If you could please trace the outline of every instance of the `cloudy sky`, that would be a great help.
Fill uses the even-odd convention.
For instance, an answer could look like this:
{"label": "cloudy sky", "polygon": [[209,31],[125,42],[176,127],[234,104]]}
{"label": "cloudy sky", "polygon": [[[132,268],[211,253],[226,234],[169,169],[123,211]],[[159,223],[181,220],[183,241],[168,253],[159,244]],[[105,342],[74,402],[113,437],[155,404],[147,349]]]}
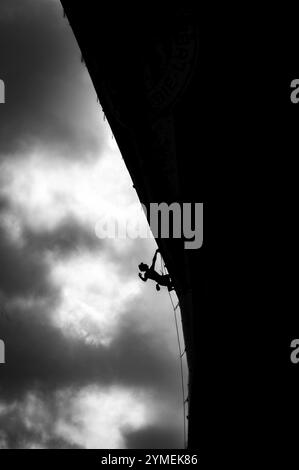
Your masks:
{"label": "cloudy sky", "polygon": [[156,246],[153,239],[98,239],[95,228],[100,218],[107,211],[116,218],[132,213],[139,207],[136,194],[119,151],[103,115],[87,71],[80,59],[80,52],[58,0],[0,0],[0,77],[6,84],[6,103],[0,105],[0,339],[5,340],[7,364],[0,366],[0,448],[180,448],[183,444],[182,402],[176,334],[170,300],[164,289],[157,293],[154,285],[139,281],[137,265],[141,261],[150,262]]}

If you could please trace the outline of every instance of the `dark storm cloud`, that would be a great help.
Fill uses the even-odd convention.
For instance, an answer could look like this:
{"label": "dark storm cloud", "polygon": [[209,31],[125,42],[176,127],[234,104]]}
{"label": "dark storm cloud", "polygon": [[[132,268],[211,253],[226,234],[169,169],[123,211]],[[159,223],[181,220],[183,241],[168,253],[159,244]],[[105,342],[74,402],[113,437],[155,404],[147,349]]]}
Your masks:
{"label": "dark storm cloud", "polygon": [[[143,327],[144,314],[142,298],[127,307],[127,311],[119,326],[114,340],[107,346],[88,344],[77,338],[71,338],[51,323],[53,311],[59,301],[60,292],[58,287],[54,288],[49,279],[49,268],[43,260],[43,254],[47,251],[59,253],[61,257],[77,249],[85,249],[92,250],[96,244],[104,242],[93,238],[88,232],[73,219],[68,219],[52,231],[35,233],[26,228],[23,235],[24,245],[19,249],[4,233],[0,234],[0,255],[2,262],[0,273],[0,284],[4,301],[22,296],[25,302],[11,307],[0,316],[0,337],[5,339],[7,364],[0,368],[0,401],[21,403],[28,392],[32,391],[42,395],[48,407],[51,400],[51,393],[67,388],[79,389],[92,384],[104,387],[116,386],[144,390],[158,402],[166,400],[168,406],[172,401],[177,408],[177,392],[180,386],[177,365],[161,333],[153,337],[152,331],[146,332]],[[40,443],[35,429],[28,430],[20,421],[20,413],[11,411],[13,418],[7,421],[5,417],[0,417],[0,429],[4,430],[8,448],[25,447],[31,443]],[[169,434],[167,429],[145,429],[141,431],[140,439],[134,434],[125,434],[128,446],[143,446],[145,441],[152,442],[156,434],[161,446],[167,448],[170,441],[175,448],[176,436],[169,423]],[[47,441],[47,447],[70,448],[70,444],[59,440],[53,442]],[[26,304],[26,299],[32,297],[36,300],[30,308]]]}
{"label": "dark storm cloud", "polygon": [[[29,394],[20,402],[15,402],[0,411],[0,448],[11,449],[45,447],[52,449],[71,448],[79,448],[79,446],[74,445],[62,438],[53,437],[54,433],[55,421],[59,416],[59,404],[54,397],[48,394],[36,393],[35,395]],[[30,407],[30,403],[34,405],[34,409],[31,405],[31,412],[28,413],[28,404]]]}
{"label": "dark storm cloud", "polygon": [[20,247],[11,241],[7,233],[0,229],[0,258],[1,262],[0,275],[0,292],[8,297],[19,296],[42,296],[46,297],[53,294],[53,286],[49,279],[48,267],[41,255],[41,253],[35,250],[28,250],[28,247]]}
{"label": "dark storm cloud", "polygon": [[[86,158],[87,154],[99,151],[98,127],[95,129],[88,105],[88,99],[96,101],[96,95],[88,97],[89,90],[93,87],[82,79],[84,70],[80,60],[80,52],[69,25],[62,15],[61,3],[50,0],[0,0],[0,78],[4,80],[6,88],[6,103],[0,107],[0,155],[12,154],[26,151],[35,146],[41,146],[64,156]],[[83,92],[78,95],[78,88]],[[99,107],[99,124],[101,119]]]}
{"label": "dark storm cloud", "polygon": [[38,252],[50,251],[61,258],[80,250],[88,250],[90,251],[97,250],[104,245],[104,241],[97,238],[94,231],[80,224],[75,218],[67,217],[57,226],[51,230],[44,230],[40,232],[34,232],[27,227],[24,231],[24,236],[27,248],[31,251]]}
{"label": "dark storm cloud", "polygon": [[[103,246],[104,242],[96,237],[94,233],[81,225],[76,219],[70,217],[63,220],[61,224],[51,230],[35,232],[25,226],[22,236],[23,241],[21,246],[12,241],[10,235],[0,227],[0,258],[1,262],[0,277],[0,293],[10,297],[16,296],[27,297],[33,296],[37,297],[59,297],[59,289],[53,286],[49,274],[49,267],[45,260],[45,253],[51,252],[61,259],[77,251],[96,250]],[[5,211],[0,210],[0,221]],[[5,210],[7,210],[8,205],[4,205]]]}
{"label": "dark storm cloud", "polygon": [[[54,254],[60,260],[68,257],[77,250],[92,252],[104,248],[125,279],[137,274],[137,265],[141,260],[150,263],[150,259],[144,259],[147,241],[137,240],[132,251],[126,251],[121,254],[108,248],[109,244],[102,241],[73,218],[67,218],[52,230],[40,230],[36,232],[25,226],[22,234],[23,244],[17,244],[4,231],[0,231],[0,338],[5,340],[7,363],[0,368],[0,402],[8,406],[7,412],[0,414],[0,445],[3,438],[8,448],[42,444],[38,429],[29,429],[24,424],[22,404],[30,392],[39,395],[53,421],[59,412],[53,403],[55,393],[66,388],[77,389],[94,384],[103,387],[116,386],[144,390],[157,401],[178,408],[177,397],[180,384],[177,364],[162,332],[147,331],[143,324],[146,314],[142,298],[127,307],[113,341],[107,346],[96,346],[70,336],[52,324],[54,311],[60,300],[61,288],[52,284],[49,267],[45,258],[46,253]],[[35,147],[49,158],[48,151],[67,158],[87,159],[90,154],[99,154],[98,128],[90,109],[90,101],[96,99],[89,81],[86,85],[83,66],[80,62],[80,52],[58,2],[51,0],[0,0],[0,78],[5,79],[7,103],[0,106],[0,158],[13,158],[14,154],[24,155]],[[177,439],[179,433],[166,424],[162,427],[146,427],[137,433],[126,432],[127,447],[161,447],[170,448],[179,446]],[[52,448],[70,448],[73,444],[51,437],[51,422],[46,420],[44,427],[47,433],[46,446]],[[11,209],[7,200],[0,199],[0,216]],[[99,125],[102,124],[99,106]],[[159,307],[153,301],[153,309]]]}
{"label": "dark storm cloud", "polygon": [[[0,316],[0,333],[5,339],[7,364],[1,367],[0,400],[9,407],[11,403],[18,404],[10,413],[0,416],[0,428],[4,433],[8,448],[25,447],[31,443],[40,443],[35,427],[28,429],[24,424],[24,418],[21,406],[29,392],[41,398],[49,413],[53,423],[58,416],[54,398],[57,391],[69,388],[76,390],[85,386],[96,385],[104,387],[116,386],[144,390],[158,403],[166,402],[169,407],[177,408],[179,379],[174,361],[164,343],[163,338],[158,335],[154,342],[151,334],[142,331],[142,311],[128,314],[120,327],[116,337],[109,347],[89,345],[77,339],[66,338],[61,331],[49,323],[50,313],[45,305],[37,311],[23,309],[21,312],[11,312],[8,316],[4,315]],[[173,423],[166,423],[161,427],[143,428],[140,433],[132,433],[124,430],[126,443],[129,448],[164,448],[178,448],[179,430],[173,428]],[[48,448],[70,448],[70,444],[58,439],[44,443]],[[51,426],[47,420],[42,426],[51,439]]]}
{"label": "dark storm cloud", "polygon": [[[146,388],[163,392],[171,390],[177,376],[171,354],[166,347],[160,334],[154,339],[151,332],[146,334],[141,327],[143,315],[142,302],[131,304],[119,327],[115,338],[109,347],[88,345],[80,340],[67,338],[61,330],[51,325],[52,312],[60,300],[60,286],[53,286],[50,277],[50,268],[44,258],[46,252],[58,254],[60,259],[78,250],[89,251],[103,247],[104,241],[98,239],[74,219],[68,218],[53,230],[34,232],[25,227],[22,246],[15,243],[4,230],[0,231],[0,257],[1,261],[0,280],[0,291],[2,299],[2,310],[5,315],[0,316],[0,332],[6,343],[7,365],[1,369],[0,393],[2,397],[20,397],[28,390],[35,388],[57,389],[70,386],[83,386],[92,383],[99,383],[105,386],[113,384]],[[11,301],[22,297],[21,303],[16,307]],[[34,298],[34,302],[30,308],[26,304],[26,300]]]}
{"label": "dark storm cloud", "polygon": [[80,387],[92,384],[107,386],[115,385],[146,388],[149,393],[167,395],[171,400],[171,395],[179,386],[177,371],[170,352],[166,349],[162,338],[157,338],[156,342],[152,340],[152,335],[142,331],[134,315],[121,326],[117,336],[109,347],[89,345],[77,339],[66,338],[60,330],[50,325],[48,321],[49,314],[41,309],[35,312],[23,310],[21,314],[12,313],[0,317],[0,327],[1,335],[5,340],[7,365],[1,367],[0,397],[6,399],[20,399],[26,391],[38,389],[55,391],[67,387]]}
{"label": "dark storm cloud", "polygon": [[130,449],[174,449],[183,448],[182,438],[178,429],[174,429],[172,425],[158,425],[154,426],[149,426],[144,428],[137,431],[133,431],[125,433],[126,447]]}

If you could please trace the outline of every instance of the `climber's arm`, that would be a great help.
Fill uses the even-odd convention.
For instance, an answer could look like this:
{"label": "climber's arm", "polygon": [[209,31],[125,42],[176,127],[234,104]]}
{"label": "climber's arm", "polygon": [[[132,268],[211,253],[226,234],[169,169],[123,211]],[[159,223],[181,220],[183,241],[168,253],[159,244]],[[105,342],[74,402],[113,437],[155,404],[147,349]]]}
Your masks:
{"label": "climber's arm", "polygon": [[146,282],[147,281],[147,277],[144,275],[143,277],[141,273],[139,273],[139,276],[142,281]]}

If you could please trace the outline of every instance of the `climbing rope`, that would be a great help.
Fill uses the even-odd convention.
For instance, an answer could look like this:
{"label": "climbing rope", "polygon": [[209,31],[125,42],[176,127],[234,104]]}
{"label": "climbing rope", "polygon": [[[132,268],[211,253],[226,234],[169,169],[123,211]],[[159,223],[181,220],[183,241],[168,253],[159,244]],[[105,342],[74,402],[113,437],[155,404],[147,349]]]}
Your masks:
{"label": "climbing rope", "polygon": [[[184,382],[183,363],[183,357],[186,351],[186,347],[182,354],[182,350],[179,332],[177,316],[176,311],[180,304],[179,305],[179,301],[175,307],[170,291],[168,289],[168,292],[171,302],[174,314],[175,324],[178,343],[179,355],[180,365],[181,385],[182,389],[183,411],[184,434],[184,448],[187,448],[186,425],[187,416],[186,415],[186,404],[189,399],[185,397],[185,386]],[[163,267],[163,262],[161,253],[160,252],[161,264],[161,272],[164,276],[166,268],[165,265]]]}

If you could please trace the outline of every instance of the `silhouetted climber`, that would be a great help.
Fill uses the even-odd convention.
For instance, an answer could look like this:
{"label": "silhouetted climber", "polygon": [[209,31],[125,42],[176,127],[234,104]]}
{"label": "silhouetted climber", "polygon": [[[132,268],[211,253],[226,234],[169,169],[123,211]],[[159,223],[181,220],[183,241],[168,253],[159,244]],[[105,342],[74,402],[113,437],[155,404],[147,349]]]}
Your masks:
{"label": "silhouetted climber", "polygon": [[150,279],[156,282],[156,288],[159,292],[161,286],[166,286],[170,292],[174,287],[170,278],[169,274],[165,274],[165,275],[157,273],[155,269],[155,265],[159,249],[157,249],[153,258],[152,263],[150,267],[148,267],[148,265],[144,263],[140,263],[138,267],[140,271],[144,272],[144,276],[140,272],[139,275],[140,279],[145,282],[149,279]]}

